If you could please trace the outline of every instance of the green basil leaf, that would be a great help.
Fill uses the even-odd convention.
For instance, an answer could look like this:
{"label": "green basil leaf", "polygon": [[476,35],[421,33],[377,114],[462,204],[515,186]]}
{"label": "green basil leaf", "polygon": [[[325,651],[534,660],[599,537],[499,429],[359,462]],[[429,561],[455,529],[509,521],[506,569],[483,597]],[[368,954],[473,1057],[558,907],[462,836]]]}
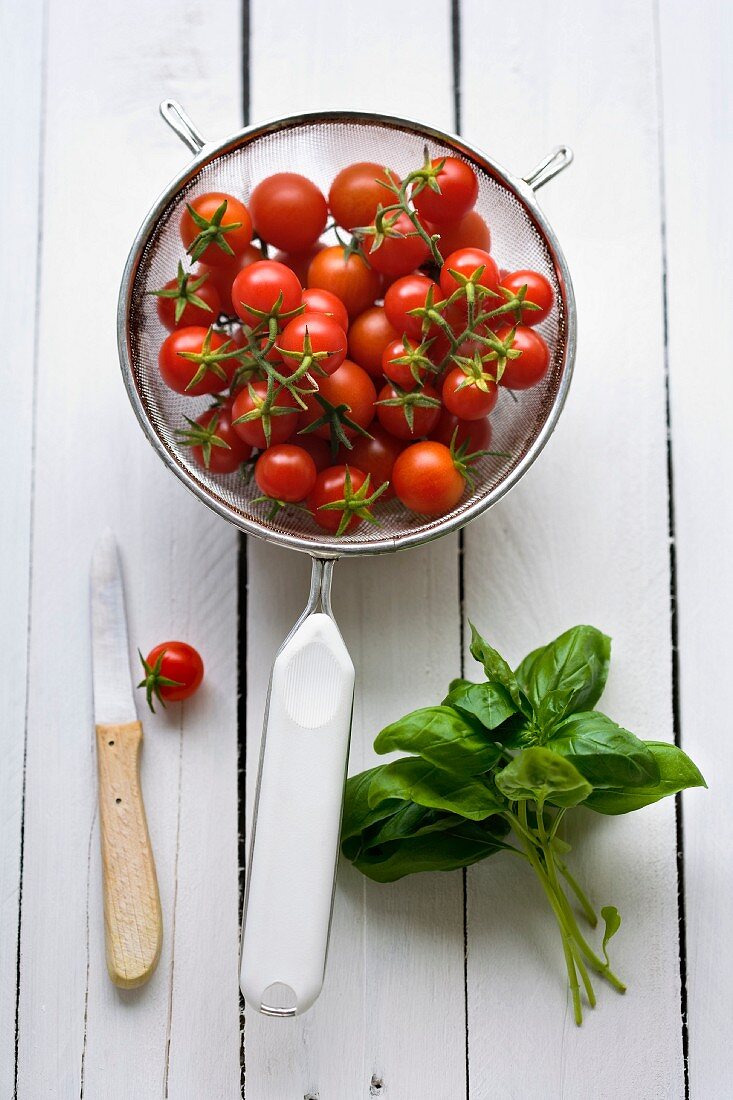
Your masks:
{"label": "green basil leaf", "polygon": [[492,826],[497,823],[496,829],[481,828],[471,822],[465,822],[451,830],[392,842],[368,851],[354,861],[354,866],[366,876],[375,881],[385,883],[395,881],[409,874],[432,871],[449,871],[468,866],[492,855],[507,847],[500,838],[507,832],[502,819],[492,819]]}
{"label": "green basil leaf", "polygon": [[363,844],[365,849],[390,842],[428,834],[445,830],[463,823],[464,819],[458,815],[421,806],[413,802],[406,802],[390,817],[368,828],[363,835]]}
{"label": "green basil leaf", "polygon": [[573,714],[556,727],[547,747],[569,759],[594,788],[615,788],[638,787],[656,784],[660,779],[659,767],[653,754],[640,739],[599,712]]}
{"label": "green basil leaf", "polygon": [[660,777],[658,782],[649,786],[601,790],[595,791],[591,794],[584,805],[600,814],[617,815],[637,810],[683,790],[695,787],[707,787],[705,780],[696,766],[684,752],[676,746],[667,742],[645,741],[645,745],[655,758],[659,771]]}
{"label": "green basil leaf", "polygon": [[372,780],[380,770],[380,765],[349,778],[346,783],[341,828],[341,836],[342,840],[357,836],[370,825],[393,815],[401,806],[401,799],[392,799],[387,802],[370,804],[368,796]]}
{"label": "green basil leaf", "polygon": [[518,676],[543,728],[561,719],[571,713],[591,710],[599,699],[605,686],[610,660],[610,638],[593,627],[580,625],[568,630],[540,651],[535,651],[527,657],[518,670]]}
{"label": "green basil leaf", "polygon": [[405,751],[418,755],[435,766],[462,776],[476,775],[491,769],[500,756],[500,750],[483,732],[451,706],[436,706],[414,711],[382,730],[374,742],[375,751],[382,754],[394,751]]}
{"label": "green basil leaf", "polygon": [[604,921],[605,927],[602,945],[603,952],[607,966],[610,966],[607,946],[612,937],[617,933],[621,925],[621,918],[617,908],[614,906],[606,906],[601,909],[601,916]]}
{"label": "green basil leaf", "polygon": [[547,748],[535,746],[526,749],[514,758],[511,763],[495,776],[496,787],[511,801],[535,800],[542,805],[547,800],[556,806],[569,807],[584,801],[592,791],[592,786],[568,760]]}
{"label": "green basil leaf", "polygon": [[506,690],[518,710],[527,711],[527,702],[523,697],[513,671],[503,657],[480,636],[473,624],[469,624],[471,628],[471,637],[470,652],[475,659],[483,665],[487,678],[490,682],[502,685]]}
{"label": "green basil leaf", "polygon": [[545,650],[546,646],[541,646],[530,652],[522,661],[515,671],[515,677],[522,691],[531,699],[530,686],[530,680],[532,668],[539,657]]}
{"label": "green basil leaf", "polygon": [[406,757],[382,766],[372,780],[369,788],[368,799],[370,807],[374,807],[386,799],[412,800],[422,806],[449,811],[473,820],[481,820],[503,808],[492,788],[481,778],[455,775],[444,770],[419,757]]}
{"label": "green basil leaf", "polygon": [[454,687],[443,701],[443,705],[452,707],[470,719],[476,719],[486,730],[493,731],[517,713],[517,709],[506,688],[496,683],[472,683],[464,680],[459,686]]}

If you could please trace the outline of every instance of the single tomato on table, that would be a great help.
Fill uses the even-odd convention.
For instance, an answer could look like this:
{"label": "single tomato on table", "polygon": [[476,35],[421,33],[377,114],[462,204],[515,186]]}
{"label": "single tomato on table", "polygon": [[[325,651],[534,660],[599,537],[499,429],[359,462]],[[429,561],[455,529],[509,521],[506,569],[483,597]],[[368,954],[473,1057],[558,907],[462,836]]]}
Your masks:
{"label": "single tomato on table", "polygon": [[204,666],[201,657],[195,648],[187,643],[179,641],[168,641],[155,646],[145,658],[139,653],[145,675],[137,687],[145,689],[148,706],[154,712],[153,697],[165,707],[166,702],[187,700],[197,691],[204,677]]}

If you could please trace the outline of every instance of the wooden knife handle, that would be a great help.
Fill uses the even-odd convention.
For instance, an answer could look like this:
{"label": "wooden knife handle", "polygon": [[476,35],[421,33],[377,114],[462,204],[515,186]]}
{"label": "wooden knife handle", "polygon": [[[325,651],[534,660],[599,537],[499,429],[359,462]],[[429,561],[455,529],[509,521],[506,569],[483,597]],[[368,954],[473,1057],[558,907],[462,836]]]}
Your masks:
{"label": "wooden knife handle", "polygon": [[131,988],[144,984],[155,970],[159,959],[162,941],[162,918],[155,865],[146,820],[139,775],[142,727],[138,721],[123,725],[96,725],[104,909],[107,966],[111,980],[118,987]]}

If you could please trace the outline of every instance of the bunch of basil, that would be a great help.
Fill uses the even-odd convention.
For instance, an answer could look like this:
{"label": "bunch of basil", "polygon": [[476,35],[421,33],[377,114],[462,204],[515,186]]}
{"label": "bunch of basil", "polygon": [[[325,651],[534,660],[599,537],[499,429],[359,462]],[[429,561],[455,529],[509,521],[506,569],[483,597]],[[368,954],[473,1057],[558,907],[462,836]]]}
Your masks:
{"label": "bunch of basil", "polygon": [[567,895],[572,894],[592,927],[598,922],[592,906],[564,862],[569,846],[559,837],[558,829],[567,810],[580,804],[596,812],[613,815],[636,810],[689,787],[706,786],[703,777],[688,756],[673,744],[641,740],[594,708],[604,689],[610,661],[610,638],[591,626],[576,626],[549,644],[530,653],[515,670],[472,628],[471,655],[484,666],[486,681],[453,680],[442,704],[412,712],[380,732],[374,743],[377,753],[406,752],[411,754],[348,779],[342,828],[342,852],[367,877],[385,883],[419,871],[450,870],[466,866],[504,850],[526,859],[539,879],[560,928],[576,1023],[582,1023],[580,982],[590,1005],[596,1004],[589,971],[595,971],[621,992],[625,988],[609,967],[606,945],[621,923],[616,908],[609,906],[600,911],[606,925],[601,957],[587,944]]}

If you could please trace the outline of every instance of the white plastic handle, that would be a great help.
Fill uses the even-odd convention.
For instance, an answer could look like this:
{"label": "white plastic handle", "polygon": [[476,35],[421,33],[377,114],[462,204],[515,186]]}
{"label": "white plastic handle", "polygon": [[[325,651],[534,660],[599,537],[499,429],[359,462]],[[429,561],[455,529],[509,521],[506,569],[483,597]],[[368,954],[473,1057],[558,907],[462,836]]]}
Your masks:
{"label": "white plastic handle", "polygon": [[254,828],[249,860],[242,942],[240,985],[247,1004],[270,1016],[295,1016],[307,1010],[320,994],[326,962],[354,690],[354,667],[334,620],[327,613],[317,612],[304,616],[278,653],[273,669],[263,739]]}

